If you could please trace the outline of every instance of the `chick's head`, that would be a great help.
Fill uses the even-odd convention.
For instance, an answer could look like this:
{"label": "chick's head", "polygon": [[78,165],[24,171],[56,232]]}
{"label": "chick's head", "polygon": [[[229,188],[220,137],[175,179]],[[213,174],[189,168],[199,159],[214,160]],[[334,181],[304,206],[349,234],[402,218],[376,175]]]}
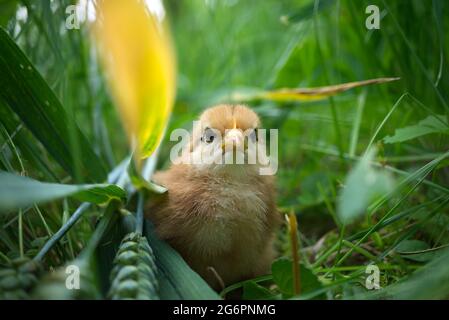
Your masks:
{"label": "chick's head", "polygon": [[265,142],[265,136],[258,130],[260,127],[260,120],[257,114],[249,108],[243,105],[217,105],[204,111],[194,126],[190,148],[191,155],[195,166],[200,169],[229,170],[237,171],[246,170],[255,170],[266,163],[265,154],[263,147]]}

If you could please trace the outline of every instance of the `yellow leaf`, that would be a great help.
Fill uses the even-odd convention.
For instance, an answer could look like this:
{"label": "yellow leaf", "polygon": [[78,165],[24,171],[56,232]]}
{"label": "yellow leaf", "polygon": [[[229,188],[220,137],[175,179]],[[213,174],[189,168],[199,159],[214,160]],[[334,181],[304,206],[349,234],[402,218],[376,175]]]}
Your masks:
{"label": "yellow leaf", "polygon": [[167,26],[159,21],[157,17],[150,12],[143,1],[135,0],[102,0],[97,2],[97,17],[94,27],[95,34],[100,45],[100,56],[106,69],[111,89],[126,131],[135,153],[137,160],[150,156],[159,144],[170,116],[175,94],[175,59]]}
{"label": "yellow leaf", "polygon": [[259,99],[279,101],[313,101],[323,99],[329,97],[356,87],[366,86],[366,85],[383,83],[397,80],[400,78],[379,78],[367,80],[340,84],[314,88],[286,88],[270,91],[265,91],[249,95],[248,97],[236,95],[235,100],[246,100]]}

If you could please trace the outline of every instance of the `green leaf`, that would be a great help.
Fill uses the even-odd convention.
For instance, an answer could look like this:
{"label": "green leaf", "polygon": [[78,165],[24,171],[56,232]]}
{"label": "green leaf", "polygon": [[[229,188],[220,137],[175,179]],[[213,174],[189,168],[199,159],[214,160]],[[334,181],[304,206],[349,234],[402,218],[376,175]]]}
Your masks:
{"label": "green leaf", "polygon": [[104,184],[96,184],[72,185],[40,182],[30,178],[17,175],[8,172],[0,171],[0,212],[4,212],[26,207],[36,203],[46,202],[68,196],[73,196],[82,201],[100,204],[107,202],[112,199],[117,199],[122,200],[126,198],[126,192],[116,185]]}
{"label": "green leaf", "polygon": [[160,287],[160,299],[184,299],[207,300],[212,300],[220,299],[220,296],[213,290],[209,286],[197,273],[193,271],[176,251],[157,237],[151,224],[147,220],[146,229],[146,235],[149,243],[154,252],[156,259],[156,263],[158,267],[158,279]]}
{"label": "green leaf", "polygon": [[396,130],[394,135],[385,137],[384,140],[385,143],[395,143],[402,142],[406,141],[432,133],[436,133],[449,134],[449,128],[448,119],[446,115],[441,115],[435,116],[431,115],[421,121],[415,125],[402,128]]}
{"label": "green leaf", "polygon": [[399,254],[405,259],[420,262],[427,262],[440,255],[441,250],[431,251],[426,251],[431,248],[426,242],[418,240],[404,240],[398,244],[398,245],[394,250]]}
{"label": "green leaf", "polygon": [[361,159],[347,177],[344,188],[339,196],[337,208],[337,214],[343,223],[350,223],[359,216],[363,214],[367,206],[378,196],[389,192],[393,187],[393,182],[392,178],[387,172],[374,169],[371,163],[375,155],[375,150],[371,149]]}
{"label": "green leaf", "polygon": [[447,271],[447,267],[449,264],[449,249],[441,250],[441,254],[436,258],[421,268],[405,279],[396,283],[390,285],[380,290],[375,290],[369,293],[354,296],[355,299],[395,299],[404,300],[417,299],[419,300],[428,299],[434,300],[439,299],[446,299],[449,295],[449,286],[446,285],[449,283],[449,274]]}
{"label": "green leaf", "polygon": [[425,250],[429,248],[429,246],[426,242],[419,240],[405,240],[403,241],[402,241],[396,246],[395,251],[399,253],[406,252]]}
{"label": "green leaf", "polygon": [[[284,298],[290,298],[294,296],[293,272],[292,268],[293,264],[291,260],[284,257],[282,257],[273,262],[272,267],[273,280],[276,283]],[[304,294],[322,288],[322,285],[315,274],[309,269],[304,266],[305,265],[300,264],[300,282],[301,294]],[[324,299],[325,297],[323,294],[316,297],[318,299]]]}
{"label": "green leaf", "polygon": [[89,202],[97,204],[103,204],[113,199],[124,201],[126,198],[126,193],[123,189],[116,185],[112,184],[90,184],[86,185],[69,185],[84,189],[72,195],[79,200],[85,202]]}
{"label": "green leaf", "polygon": [[[90,181],[104,181],[106,177],[106,170],[101,161],[94,152],[89,142],[82,133],[74,121],[66,113],[57,97],[39,73],[21,50],[8,35],[4,29],[0,28],[0,99],[15,112],[34,135],[67,172],[75,178],[79,168],[79,172],[84,179]],[[73,146],[68,143],[73,141],[76,145],[77,153],[73,152]],[[6,107],[0,103],[1,108]]]}
{"label": "green leaf", "polygon": [[246,300],[263,300],[276,298],[274,297],[277,296],[268,289],[260,285],[253,281],[249,281],[244,283],[243,288],[243,299]]}
{"label": "green leaf", "polygon": [[131,181],[134,187],[138,189],[144,189],[150,192],[150,194],[155,195],[159,195],[164,194],[168,191],[167,190],[166,188],[151,181],[146,180],[137,169],[135,165],[135,162],[130,159],[130,162],[128,168],[128,174]]}

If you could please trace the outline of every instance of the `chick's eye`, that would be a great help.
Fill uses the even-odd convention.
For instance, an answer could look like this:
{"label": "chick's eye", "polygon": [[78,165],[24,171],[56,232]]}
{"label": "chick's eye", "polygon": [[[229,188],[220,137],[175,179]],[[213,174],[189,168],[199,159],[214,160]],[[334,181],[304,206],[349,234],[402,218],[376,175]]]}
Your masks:
{"label": "chick's eye", "polygon": [[201,140],[207,143],[212,143],[214,140],[216,136],[215,132],[211,129],[210,128],[206,128],[202,137]]}

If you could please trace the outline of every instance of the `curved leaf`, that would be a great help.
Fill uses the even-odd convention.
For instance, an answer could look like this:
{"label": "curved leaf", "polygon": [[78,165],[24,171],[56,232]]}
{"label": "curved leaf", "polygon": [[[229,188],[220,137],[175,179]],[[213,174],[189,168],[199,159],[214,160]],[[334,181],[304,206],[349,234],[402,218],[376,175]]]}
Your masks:
{"label": "curved leaf", "polygon": [[125,191],[116,185],[106,184],[92,184],[74,185],[40,182],[30,178],[17,175],[8,172],[0,171],[0,212],[10,211],[16,209],[25,207],[37,203],[45,202],[68,196],[73,196],[79,200],[99,204],[105,203],[112,199],[117,199],[122,200],[127,197]]}
{"label": "curved leaf", "polygon": [[[294,296],[294,287],[293,266],[292,260],[282,257],[273,262],[272,267],[273,280],[276,283],[284,298],[290,298]],[[322,288],[322,284],[321,283],[313,272],[302,264],[300,264],[299,267],[300,271],[301,285],[301,294],[303,294]],[[321,299],[326,298],[322,295],[318,295],[317,299]]]}
{"label": "curved leaf", "polygon": [[246,95],[244,94],[234,94],[234,100],[251,100],[258,99],[278,101],[312,101],[324,99],[338,94],[345,91],[358,87],[360,87],[372,84],[379,84],[399,80],[399,78],[375,78],[377,79],[372,79],[327,86],[312,88],[284,88],[276,90],[258,92]]}
{"label": "curved leaf", "polygon": [[98,8],[99,17],[95,25],[96,34],[101,46],[101,54],[110,77],[111,88],[131,143],[137,143],[136,155],[138,159],[150,156],[156,148],[160,142],[171,112],[175,93],[175,67],[174,56],[167,31],[155,15],[148,11],[143,1],[133,0],[123,1],[117,0],[99,1]]}
{"label": "curved leaf", "polygon": [[395,143],[407,141],[427,134],[436,133],[449,134],[449,128],[448,119],[446,115],[441,115],[435,116],[431,115],[419,122],[418,124],[401,128],[396,130],[394,135],[385,137],[384,140],[385,143]]}
{"label": "curved leaf", "polygon": [[248,281],[243,284],[243,299],[246,300],[268,300],[273,299],[277,296],[274,294],[268,289],[252,281]]}

